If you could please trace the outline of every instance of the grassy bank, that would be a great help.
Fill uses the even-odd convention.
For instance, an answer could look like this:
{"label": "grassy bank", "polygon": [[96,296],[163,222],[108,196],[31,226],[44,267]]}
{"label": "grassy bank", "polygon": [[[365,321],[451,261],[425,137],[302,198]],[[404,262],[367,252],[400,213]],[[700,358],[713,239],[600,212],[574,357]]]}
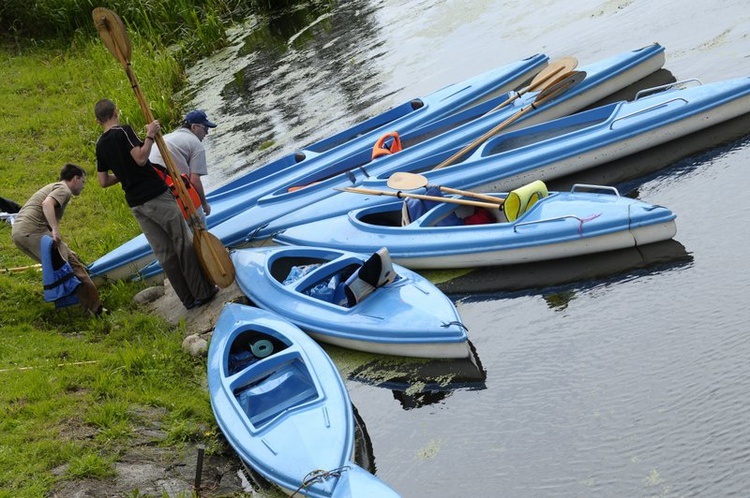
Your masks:
{"label": "grassy bank", "polygon": [[[45,496],[65,481],[84,479],[107,479],[115,474],[115,463],[143,426],[157,426],[167,437],[152,443],[173,448],[175,456],[186,442],[205,442],[211,452],[215,445],[214,423],[205,387],[205,360],[191,358],[180,349],[184,331],[138,310],[130,301],[141,285],[123,282],[101,288],[104,304],[114,312],[102,320],[87,317],[76,307],[58,310],[43,301],[41,274],[35,269],[0,274],[0,497]],[[40,187],[55,180],[63,163],[74,162],[86,169],[90,179],[81,196],[71,200],[61,225],[62,236],[85,261],[91,261],[139,233],[136,224],[125,203],[121,189],[101,189],[95,181],[94,144],[100,132],[93,115],[93,105],[101,97],[110,97],[121,106],[124,121],[142,131],[144,122],[123,71],[96,36],[77,35],[66,45],[60,42],[22,45],[6,39],[0,49],[0,194],[21,204]],[[133,68],[157,118],[173,126],[184,110],[172,97],[182,83],[182,71],[171,53],[133,33]],[[11,268],[33,264],[10,241],[11,226],[0,221],[0,268]]]}

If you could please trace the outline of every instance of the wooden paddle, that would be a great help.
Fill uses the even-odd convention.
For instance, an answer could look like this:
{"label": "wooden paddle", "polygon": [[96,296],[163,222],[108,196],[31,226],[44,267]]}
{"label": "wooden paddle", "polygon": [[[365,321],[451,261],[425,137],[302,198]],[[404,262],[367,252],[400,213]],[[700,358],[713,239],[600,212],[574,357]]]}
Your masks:
{"label": "wooden paddle", "polygon": [[515,93],[515,94],[488,112],[487,114],[497,111],[507,106],[524,94],[530,91],[534,91],[551,80],[553,80],[552,83],[570,75],[577,66],[579,61],[572,57],[563,57],[550,64],[536,75],[532,80],[529,85]]}
{"label": "wooden paddle", "polygon": [[585,78],[586,73],[581,71],[574,71],[567,74],[563,74],[552,80],[548,80],[533,102],[520,110],[476,139],[466,146],[433,168],[435,170],[443,168],[450,165],[513,123],[532,110],[536,109],[546,102],[560,95],[579,83]]}
{"label": "wooden paddle", "polygon": [[21,272],[26,270],[33,269],[41,270],[41,264],[34,264],[32,265],[25,266],[6,268],[0,268],[0,273],[6,273]]}
{"label": "wooden paddle", "polygon": [[[387,182],[388,187],[398,190],[410,190],[427,186],[429,181],[424,175],[407,172],[397,172],[390,176]],[[499,207],[504,203],[504,199],[499,198],[484,194],[441,186],[438,186],[442,192],[471,197],[494,203]]]}
{"label": "wooden paddle", "polygon": [[[171,154],[160,132],[156,134],[155,142],[166,164],[168,173],[174,183],[178,197],[186,207],[189,214],[188,223],[193,233],[193,244],[204,273],[212,283],[224,288],[230,285],[235,279],[235,269],[226,249],[219,239],[206,230],[182,181]],[[102,40],[107,48],[123,66],[136,96],[145,119],[149,123],[154,120],[151,110],[139,86],[130,64],[131,54],[131,44],[124,25],[120,17],[111,10],[97,6],[92,13],[93,21]]]}
{"label": "wooden paddle", "polygon": [[421,194],[407,193],[400,191],[395,192],[354,187],[346,187],[342,189],[336,187],[336,190],[362,194],[380,196],[382,195],[400,198],[413,198],[438,202],[444,202],[493,209],[499,207],[496,202],[491,203],[446,197],[441,197]]}

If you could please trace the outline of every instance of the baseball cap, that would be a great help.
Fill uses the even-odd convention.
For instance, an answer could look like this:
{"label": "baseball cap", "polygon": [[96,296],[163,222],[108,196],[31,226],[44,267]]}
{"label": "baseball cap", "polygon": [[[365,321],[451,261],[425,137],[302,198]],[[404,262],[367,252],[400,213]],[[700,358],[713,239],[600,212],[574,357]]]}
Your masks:
{"label": "baseball cap", "polygon": [[192,110],[186,114],[184,119],[185,123],[190,124],[201,124],[206,126],[210,128],[215,128],[217,125],[210,121],[209,121],[205,112],[201,110]]}

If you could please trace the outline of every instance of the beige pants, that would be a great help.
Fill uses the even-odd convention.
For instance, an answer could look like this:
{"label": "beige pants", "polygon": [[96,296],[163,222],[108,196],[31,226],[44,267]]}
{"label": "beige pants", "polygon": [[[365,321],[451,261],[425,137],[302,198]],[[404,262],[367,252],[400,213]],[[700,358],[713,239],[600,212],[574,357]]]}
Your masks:
{"label": "beige pants", "polygon": [[203,273],[192,243],[192,235],[173,196],[168,190],[159,196],[131,209],[154,253],[178,297],[187,308],[195,299],[204,299],[213,294],[213,286],[206,279]]}

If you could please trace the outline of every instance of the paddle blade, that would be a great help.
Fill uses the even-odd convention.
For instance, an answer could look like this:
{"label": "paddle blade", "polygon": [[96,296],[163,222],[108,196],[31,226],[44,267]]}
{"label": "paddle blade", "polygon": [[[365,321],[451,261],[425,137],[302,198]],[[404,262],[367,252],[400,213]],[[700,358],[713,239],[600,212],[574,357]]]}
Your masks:
{"label": "paddle blade", "polygon": [[586,71],[575,71],[563,77],[560,81],[556,81],[551,85],[547,87],[539,93],[535,99],[534,103],[539,103],[542,101],[546,101],[556,97],[569,90],[585,79],[586,75]]}
{"label": "paddle blade", "polygon": [[551,79],[556,78],[560,75],[566,75],[568,74],[577,67],[578,63],[577,59],[570,57],[563,57],[550,64],[536,75],[532,80],[529,86],[529,90],[536,90],[538,86]]}
{"label": "paddle blade", "polygon": [[202,268],[207,279],[212,283],[222,288],[226,288],[234,282],[235,278],[235,268],[227,251],[219,239],[209,232],[205,230],[195,230],[193,240],[193,245]]}
{"label": "paddle blade", "polygon": [[131,55],[131,46],[129,38],[122,19],[114,12],[104,7],[96,7],[92,12],[93,21],[101,39],[107,48],[123,65],[127,65],[130,61]]}
{"label": "paddle blade", "polygon": [[411,190],[426,186],[428,182],[427,178],[420,174],[405,172],[397,172],[391,175],[387,181],[387,186],[395,190]]}

